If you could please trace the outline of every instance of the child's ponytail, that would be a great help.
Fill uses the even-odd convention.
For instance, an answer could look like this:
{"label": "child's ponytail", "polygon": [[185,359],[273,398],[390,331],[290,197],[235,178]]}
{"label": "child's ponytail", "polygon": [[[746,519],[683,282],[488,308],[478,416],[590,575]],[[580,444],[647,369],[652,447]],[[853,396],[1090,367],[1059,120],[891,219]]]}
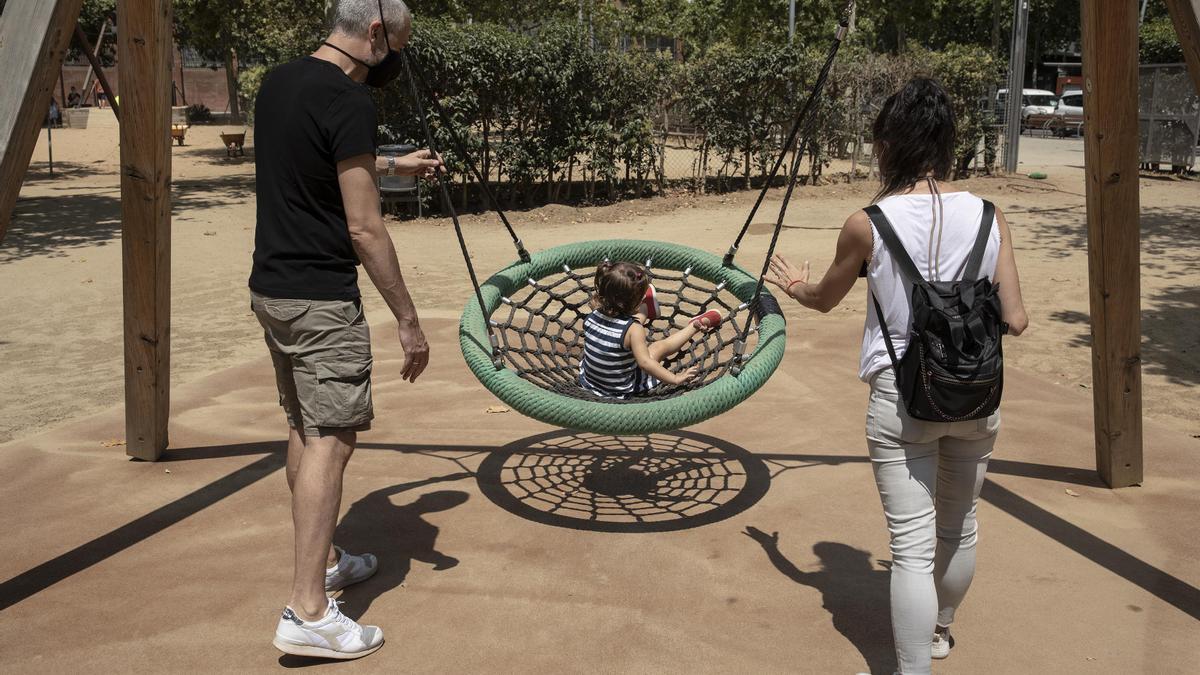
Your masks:
{"label": "child's ponytail", "polygon": [[640,303],[650,283],[648,271],[640,265],[627,262],[614,263],[606,259],[597,268],[594,280],[595,291],[589,304],[592,308],[610,316],[621,316],[633,314]]}

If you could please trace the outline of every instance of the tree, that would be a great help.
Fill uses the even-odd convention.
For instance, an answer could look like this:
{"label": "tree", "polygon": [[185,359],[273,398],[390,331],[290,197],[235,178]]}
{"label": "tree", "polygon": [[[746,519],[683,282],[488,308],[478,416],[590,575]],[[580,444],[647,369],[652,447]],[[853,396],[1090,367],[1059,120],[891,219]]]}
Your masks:
{"label": "tree", "polygon": [[1183,51],[1173,24],[1169,16],[1153,18],[1145,21],[1140,28],[1139,33],[1140,47],[1139,45],[1140,59],[1142,63],[1172,63],[1184,61]]}
{"label": "tree", "polygon": [[294,58],[315,48],[323,36],[325,20],[325,0],[174,0],[176,38],[180,44],[195,48],[208,58],[225,61],[230,111],[236,117],[241,115],[238,91],[238,64],[248,60],[274,64]]}
{"label": "tree", "polygon": [[[115,10],[116,0],[85,0],[79,18],[78,23],[94,46],[106,22],[110,23],[107,33],[110,38],[115,27]],[[115,63],[116,51],[115,40],[109,40],[103,45],[98,58],[104,66],[110,66]],[[83,56],[78,47],[73,40],[71,46],[71,58]]]}

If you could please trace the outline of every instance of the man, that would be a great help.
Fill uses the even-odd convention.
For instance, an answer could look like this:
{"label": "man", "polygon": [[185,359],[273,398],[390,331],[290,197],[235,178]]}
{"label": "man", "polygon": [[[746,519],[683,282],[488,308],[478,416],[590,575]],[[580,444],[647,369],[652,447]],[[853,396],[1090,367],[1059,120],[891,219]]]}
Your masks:
{"label": "man", "polygon": [[67,108],[79,108],[81,101],[81,94],[73,85],[67,97]]}
{"label": "man", "polygon": [[[333,33],[315,53],[274,69],[263,81],[256,103],[257,229],[250,285],[252,308],[264,329],[289,427],[287,466],[295,536],[295,565],[291,596],[276,629],[274,645],[284,653],[340,659],[359,658],[382,646],[383,633],[375,626],[361,626],[344,615],[326,594],[365,579],[375,573],[377,562],[371,554],[351,555],[331,545],[340,505],[343,470],[355,448],[357,431],[368,429],[372,418],[370,338],[359,295],[356,266],[360,261],[399,323],[399,338],[406,355],[401,379],[415,381],[428,364],[428,349],[389,234],[382,220],[376,182],[376,113],[364,81],[380,86],[396,73],[397,51],[408,41],[412,17],[401,0],[334,0],[330,9]],[[392,160],[391,171],[412,176],[436,170],[441,164],[427,150]]]}

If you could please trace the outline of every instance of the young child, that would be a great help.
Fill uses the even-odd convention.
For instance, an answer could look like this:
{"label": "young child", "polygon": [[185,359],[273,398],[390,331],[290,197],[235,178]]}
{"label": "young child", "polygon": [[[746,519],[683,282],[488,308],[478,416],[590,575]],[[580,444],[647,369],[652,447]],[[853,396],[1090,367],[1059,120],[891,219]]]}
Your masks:
{"label": "young child", "polygon": [[584,351],[581,363],[579,382],[586,389],[602,397],[625,398],[647,392],[662,382],[677,385],[685,383],[697,375],[698,367],[692,367],[680,373],[673,373],[662,365],[662,361],[681,350],[699,332],[706,332],[719,326],[724,317],[716,310],[710,310],[692,319],[686,327],[659,341],[649,342],[644,323],[658,317],[658,307],[646,268],[633,263],[605,261],[598,267],[595,278],[595,292],[591,301],[592,311],[584,320]]}

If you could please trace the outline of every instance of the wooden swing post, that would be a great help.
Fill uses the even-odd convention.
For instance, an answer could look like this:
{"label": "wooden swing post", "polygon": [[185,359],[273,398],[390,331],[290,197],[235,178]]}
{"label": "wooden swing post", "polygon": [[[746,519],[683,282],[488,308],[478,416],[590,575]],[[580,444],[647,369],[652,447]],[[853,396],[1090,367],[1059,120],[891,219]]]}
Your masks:
{"label": "wooden swing post", "polygon": [[1138,6],[1125,0],[1083,0],[1082,7],[1086,187],[1093,370],[1093,398],[1097,471],[1110,488],[1137,485],[1143,480],[1141,364],[1138,79]]}
{"label": "wooden swing post", "polygon": [[155,461],[168,444],[170,338],[171,148],[171,73],[172,21],[170,0],[119,0],[117,6],[122,118],[120,123],[122,216],[126,448],[131,457]]}

